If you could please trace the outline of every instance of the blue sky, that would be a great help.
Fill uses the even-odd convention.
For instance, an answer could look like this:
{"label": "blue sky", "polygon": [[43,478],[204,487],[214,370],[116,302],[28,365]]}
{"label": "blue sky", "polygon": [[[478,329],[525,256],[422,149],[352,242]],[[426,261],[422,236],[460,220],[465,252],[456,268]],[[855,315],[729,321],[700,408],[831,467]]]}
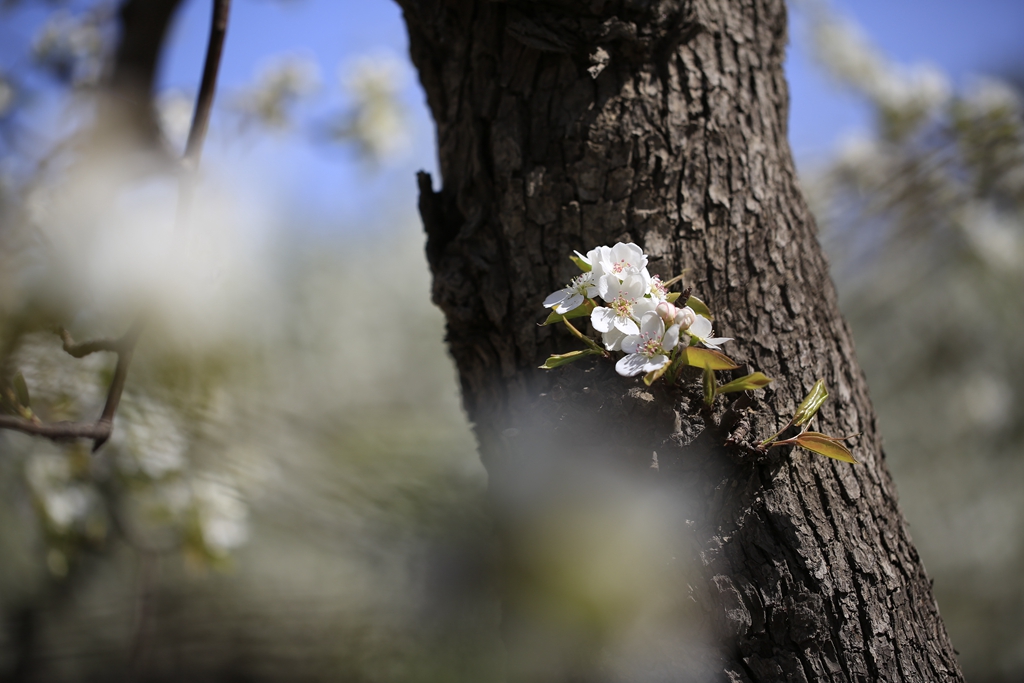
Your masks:
{"label": "blue sky", "polygon": [[[329,216],[327,229],[349,230],[375,229],[415,211],[415,170],[435,168],[433,128],[411,66],[402,99],[411,115],[413,146],[403,158],[376,171],[360,163],[351,150],[315,144],[300,134],[213,140],[206,158],[212,162],[244,168],[249,175],[238,182],[271,183],[285,204],[316,221]],[[321,119],[342,104],[337,75],[340,66],[363,54],[389,54],[405,60],[406,39],[400,11],[392,0],[235,0],[223,65],[221,101],[250,80],[274,55],[299,54],[312,57],[319,64],[324,87],[306,115],[307,122]],[[973,75],[1024,64],[1024,3],[1020,0],[840,0],[832,3],[837,12],[859,24],[868,38],[898,63],[930,62],[946,72],[959,87]],[[792,16],[787,68],[791,94],[790,138],[798,162],[824,158],[845,135],[871,127],[866,108],[857,98],[833,83],[810,59],[802,15],[795,9]],[[201,68],[210,13],[208,0],[188,0],[176,24],[160,78],[162,85],[194,92]],[[32,20],[13,17],[0,20],[0,67],[18,68],[13,54],[28,44]]]}

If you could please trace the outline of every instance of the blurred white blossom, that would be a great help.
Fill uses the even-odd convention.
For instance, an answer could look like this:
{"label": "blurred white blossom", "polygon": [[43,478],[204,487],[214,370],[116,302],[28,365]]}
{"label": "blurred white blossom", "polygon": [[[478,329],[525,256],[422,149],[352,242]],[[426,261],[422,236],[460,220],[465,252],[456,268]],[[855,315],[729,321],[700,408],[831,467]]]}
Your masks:
{"label": "blurred white blossom", "polygon": [[292,124],[293,110],[299,101],[316,91],[320,83],[319,67],[311,58],[298,55],[286,55],[272,58],[262,68],[251,85],[234,96],[232,107],[242,115],[245,122],[256,122],[271,129],[284,130]]}
{"label": "blurred white blossom", "polygon": [[156,106],[159,121],[164,134],[176,149],[183,150],[186,143],[193,115],[195,104],[193,98],[179,90],[169,90],[160,94],[157,99]]}
{"label": "blurred white blossom", "polygon": [[340,79],[342,88],[350,100],[350,104],[333,127],[332,133],[335,138],[356,144],[363,156],[372,161],[381,161],[394,157],[407,150],[411,143],[407,113],[399,100],[400,93],[408,79],[405,63],[390,55],[360,57],[342,68]]}
{"label": "blurred white blossom", "polygon": [[55,73],[58,77],[75,85],[86,85],[94,83],[101,75],[104,44],[103,34],[98,22],[99,17],[94,14],[75,16],[64,10],[53,14],[44,25],[36,36],[33,43],[33,54],[37,61]]}

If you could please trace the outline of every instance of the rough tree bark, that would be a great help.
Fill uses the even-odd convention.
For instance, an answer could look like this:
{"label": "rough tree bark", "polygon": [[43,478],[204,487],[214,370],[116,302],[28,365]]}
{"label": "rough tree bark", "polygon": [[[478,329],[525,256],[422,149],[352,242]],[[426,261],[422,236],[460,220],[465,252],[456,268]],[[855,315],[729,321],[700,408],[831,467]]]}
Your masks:
{"label": "rough tree bark", "polygon": [[[419,176],[434,299],[447,316],[448,339],[490,484],[503,545],[504,622],[514,677],[517,633],[531,624],[523,598],[522,517],[506,502],[530,488],[531,517],[542,516],[601,458],[623,472],[650,472],[652,450],[660,460],[656,477],[688,500],[686,541],[702,569],[691,593],[720,644],[677,670],[635,677],[644,680],[938,681],[962,679],[925,573],[900,513],[868,394],[794,170],[787,138],[788,94],[782,71],[787,13],[782,0],[402,0],[412,54],[436,123],[443,187],[434,193],[429,175]],[[536,368],[547,354],[572,349],[571,339],[539,323],[541,299],[567,282],[574,270],[566,254],[618,241],[635,241],[654,257],[652,271],[668,277],[688,268],[688,280],[717,314],[716,333],[736,337],[729,355],[778,379],[762,398],[743,397],[707,416],[691,389],[651,388],[617,377],[606,360],[587,361],[546,374]],[[786,448],[760,459],[726,443],[727,436],[752,441],[776,431],[817,378],[825,378],[833,397],[820,414],[822,430],[837,434],[864,432],[854,452],[862,464],[854,466]],[[602,680],[608,677],[585,650],[559,676],[566,680]],[[679,539],[666,539],[666,553],[679,548]]]}

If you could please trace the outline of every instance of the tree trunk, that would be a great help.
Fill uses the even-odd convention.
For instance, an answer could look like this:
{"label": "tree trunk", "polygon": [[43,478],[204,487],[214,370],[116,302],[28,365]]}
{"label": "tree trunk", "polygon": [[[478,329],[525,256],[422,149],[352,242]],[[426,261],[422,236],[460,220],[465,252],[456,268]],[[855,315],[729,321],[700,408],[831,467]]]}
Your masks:
{"label": "tree trunk", "polygon": [[[428,175],[420,175],[421,201],[435,301],[448,317],[448,340],[488,474],[500,538],[503,620],[511,677],[527,680],[938,681],[962,678],[923,569],[900,513],[868,394],[797,179],[786,137],[788,97],[782,69],[787,15],[781,0],[402,0],[412,51],[436,123],[443,187],[435,194]],[[666,278],[681,272],[716,315],[716,334],[737,338],[727,349],[733,358],[776,379],[769,390],[701,410],[699,379],[688,374],[675,389],[619,377],[603,358],[545,372],[536,368],[548,354],[580,347],[558,327],[541,327],[543,297],[567,283],[575,269],[566,255],[617,241],[634,241],[653,257],[651,270]],[[648,518],[660,540],[627,559],[616,579],[625,584],[669,572],[677,594],[663,594],[662,630],[634,648],[608,644],[625,611],[602,618],[600,597],[557,583],[536,544],[556,539],[567,584],[584,581],[602,540],[575,543],[586,525],[565,527],[567,517],[592,517],[614,524],[652,494],[673,502],[667,518]],[[854,466],[782,447],[760,457],[741,445],[765,438],[788,420],[803,395],[822,377],[833,395],[819,415],[819,429],[834,434],[860,433]]]}

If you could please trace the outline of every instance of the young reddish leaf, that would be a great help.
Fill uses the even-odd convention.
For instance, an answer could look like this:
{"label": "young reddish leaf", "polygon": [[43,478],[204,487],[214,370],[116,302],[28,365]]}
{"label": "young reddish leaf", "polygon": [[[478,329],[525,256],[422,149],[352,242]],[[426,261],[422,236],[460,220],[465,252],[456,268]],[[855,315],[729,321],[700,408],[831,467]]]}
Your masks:
{"label": "young reddish leaf", "polygon": [[716,383],[714,370],[709,365],[705,365],[703,369],[703,376],[704,398],[706,405],[711,406],[713,403],[716,393]]}
{"label": "young reddish leaf", "polygon": [[791,439],[794,443],[808,450],[831,458],[855,464],[857,463],[849,449],[841,443],[842,440],[816,432],[805,432]]}
{"label": "young reddish leaf", "polygon": [[815,384],[807,395],[799,405],[792,422],[793,425],[798,426],[805,424],[815,415],[828,397],[828,393],[823,379],[819,379]]}
{"label": "young reddish leaf", "polygon": [[706,304],[694,296],[690,296],[685,303],[685,305],[691,308],[696,314],[704,316],[710,320],[714,319],[709,309]]}
{"label": "young reddish leaf", "polygon": [[739,367],[735,362],[720,352],[710,349],[692,347],[688,347],[682,351],[683,362],[692,366],[702,368],[706,366],[714,370],[733,370]]}
{"label": "young reddish leaf", "polygon": [[542,366],[538,366],[542,369],[554,369],[589,356],[596,355],[601,355],[600,351],[592,349],[584,349],[562,354],[551,355]]}
{"label": "young reddish leaf", "polygon": [[593,311],[595,307],[594,301],[586,299],[581,305],[570,311],[565,314],[559,314],[552,312],[544,322],[543,325],[549,325],[566,320],[573,319],[590,315]]}
{"label": "young reddish leaf", "polygon": [[742,391],[762,389],[774,380],[759,372],[754,373],[744,376],[729,382],[717,388],[717,394]]}

